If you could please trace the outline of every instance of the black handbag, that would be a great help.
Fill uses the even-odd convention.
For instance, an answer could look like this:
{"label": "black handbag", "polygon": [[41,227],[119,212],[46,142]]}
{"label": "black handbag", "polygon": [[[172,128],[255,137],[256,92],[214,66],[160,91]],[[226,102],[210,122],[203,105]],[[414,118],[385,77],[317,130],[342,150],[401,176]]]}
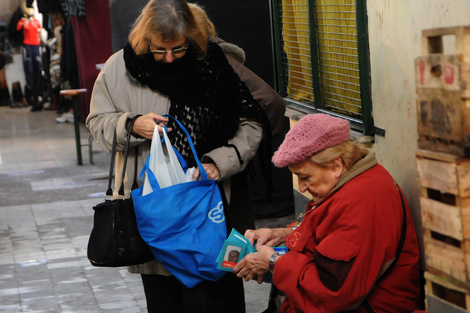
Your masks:
{"label": "black handbag", "polygon": [[[155,258],[147,245],[141,237],[138,231],[132,198],[126,199],[117,199],[111,200],[113,192],[111,188],[116,150],[116,133],[114,133],[108,184],[108,189],[106,193],[105,201],[93,207],[94,211],[94,217],[93,228],[88,241],[87,256],[93,266],[104,267],[113,267],[128,266],[147,262]],[[128,155],[130,139],[130,130],[127,136],[127,141],[120,188],[118,194],[124,198],[124,179]],[[137,188],[137,163],[138,147],[136,146],[136,152],[133,189]],[[133,119],[128,129],[132,129]]]}

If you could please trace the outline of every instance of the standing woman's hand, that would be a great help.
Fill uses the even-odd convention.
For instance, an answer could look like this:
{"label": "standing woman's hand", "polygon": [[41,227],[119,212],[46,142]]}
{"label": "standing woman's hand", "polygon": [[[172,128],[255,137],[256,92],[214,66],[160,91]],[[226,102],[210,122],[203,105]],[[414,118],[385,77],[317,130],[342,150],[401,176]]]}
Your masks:
{"label": "standing woman's hand", "polygon": [[[211,163],[202,163],[202,165],[204,168],[207,174],[208,179],[216,180],[219,179],[220,175],[220,173],[219,169],[215,164]],[[198,180],[200,175],[200,171],[197,167],[193,175],[193,180]]]}
{"label": "standing woman's hand", "polygon": [[152,140],[155,126],[158,125],[158,130],[161,134],[162,130],[162,122],[168,122],[168,118],[162,116],[154,113],[149,113],[138,117],[135,121],[131,130],[131,132],[133,135]]}

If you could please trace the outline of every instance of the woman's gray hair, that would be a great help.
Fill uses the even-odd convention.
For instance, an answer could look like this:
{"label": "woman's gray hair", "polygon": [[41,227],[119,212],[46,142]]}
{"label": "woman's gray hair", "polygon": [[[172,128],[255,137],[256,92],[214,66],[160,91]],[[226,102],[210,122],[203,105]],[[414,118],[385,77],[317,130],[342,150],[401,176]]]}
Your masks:
{"label": "woman's gray hair", "polygon": [[188,5],[185,0],[150,0],[144,8],[135,22],[132,30],[129,36],[129,42],[137,55],[149,53],[149,47],[150,39],[155,36],[159,36],[161,40],[165,41],[178,39],[183,36],[187,38],[190,48],[196,52],[200,58],[204,58],[207,50],[207,37],[201,30]]}
{"label": "woman's gray hair", "polygon": [[333,160],[340,157],[347,170],[353,167],[356,163],[367,155],[368,151],[366,147],[361,144],[354,142],[350,141],[346,141],[337,145],[327,148],[317,153],[310,157],[310,160],[316,164],[323,167],[333,166],[334,164]]}

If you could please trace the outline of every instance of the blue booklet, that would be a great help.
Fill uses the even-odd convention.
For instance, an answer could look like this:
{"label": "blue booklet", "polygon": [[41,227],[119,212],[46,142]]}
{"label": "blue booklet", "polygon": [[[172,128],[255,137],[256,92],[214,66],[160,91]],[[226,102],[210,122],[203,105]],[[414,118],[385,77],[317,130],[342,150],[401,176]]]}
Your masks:
{"label": "blue booklet", "polygon": [[[226,271],[233,272],[233,269],[238,262],[238,261],[243,259],[247,254],[257,252],[255,248],[252,246],[250,241],[236,230],[232,229],[231,233],[225,241],[223,246],[216,260],[218,269]],[[287,252],[288,250],[286,246],[272,247],[277,252],[283,254]]]}
{"label": "blue booklet", "polygon": [[225,241],[223,246],[216,260],[218,269],[231,272],[239,260],[243,259],[247,254],[256,252],[256,249],[251,245],[250,241],[233,228],[229,236]]}

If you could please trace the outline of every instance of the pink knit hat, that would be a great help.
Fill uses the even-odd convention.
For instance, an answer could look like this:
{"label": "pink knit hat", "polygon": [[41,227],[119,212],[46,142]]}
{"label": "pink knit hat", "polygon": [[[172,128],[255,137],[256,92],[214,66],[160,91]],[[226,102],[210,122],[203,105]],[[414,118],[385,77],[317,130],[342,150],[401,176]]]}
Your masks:
{"label": "pink knit hat", "polygon": [[272,161],[277,167],[282,167],[299,162],[320,151],[349,140],[349,121],[324,114],[309,114],[300,119],[289,131],[286,135],[284,140],[277,151],[274,154]]}

